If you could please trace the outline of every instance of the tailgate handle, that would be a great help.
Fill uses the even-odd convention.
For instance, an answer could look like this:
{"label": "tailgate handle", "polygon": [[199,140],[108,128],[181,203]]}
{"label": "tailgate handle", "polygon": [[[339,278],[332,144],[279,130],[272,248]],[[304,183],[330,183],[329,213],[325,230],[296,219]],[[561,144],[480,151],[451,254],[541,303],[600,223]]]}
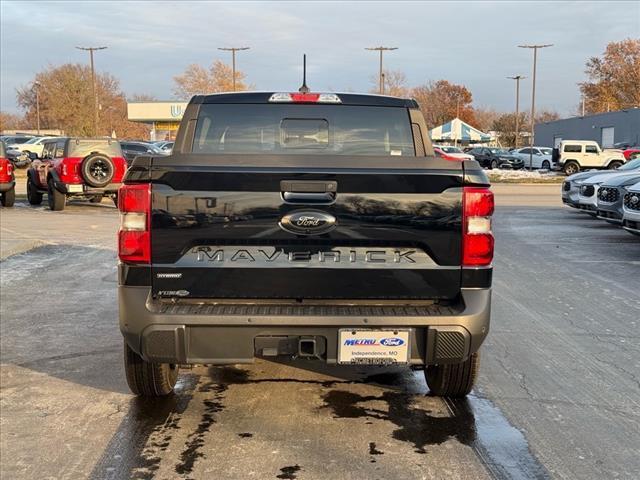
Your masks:
{"label": "tailgate handle", "polygon": [[335,202],[337,189],[337,182],[333,181],[290,181],[284,180],[280,182],[282,198],[286,203],[315,204],[330,204]]}

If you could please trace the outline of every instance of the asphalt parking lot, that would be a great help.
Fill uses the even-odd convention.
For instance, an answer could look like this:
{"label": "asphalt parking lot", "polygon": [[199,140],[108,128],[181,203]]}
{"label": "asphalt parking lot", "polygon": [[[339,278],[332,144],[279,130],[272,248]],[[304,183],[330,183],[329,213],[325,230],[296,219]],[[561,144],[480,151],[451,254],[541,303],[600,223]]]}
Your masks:
{"label": "asphalt parking lot", "polygon": [[115,231],[119,219],[110,202],[73,204],[63,212],[49,212],[45,207],[31,208],[22,200],[1,214],[0,270],[1,414],[0,444],[3,454],[1,477],[8,479],[50,478],[135,479],[213,478],[218,479],[478,479],[485,478],[636,479],[640,470],[640,240],[617,228],[561,206],[558,185],[496,185],[497,205],[494,227],[496,242],[492,330],[484,347],[479,386],[467,400],[451,401],[430,397],[422,373],[405,369],[339,370],[311,363],[294,365],[261,361],[248,365],[183,370],[175,395],[165,400],[141,400],[129,394],[122,368],[122,341],[117,325]]}

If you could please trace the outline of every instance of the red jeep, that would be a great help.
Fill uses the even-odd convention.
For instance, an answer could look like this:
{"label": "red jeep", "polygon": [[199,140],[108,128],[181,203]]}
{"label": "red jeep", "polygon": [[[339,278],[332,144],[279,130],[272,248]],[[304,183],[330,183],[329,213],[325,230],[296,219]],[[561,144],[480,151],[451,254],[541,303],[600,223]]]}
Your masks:
{"label": "red jeep", "polygon": [[41,159],[33,161],[27,173],[27,197],[30,205],[38,205],[42,202],[43,194],[47,193],[50,210],[58,211],[64,209],[67,197],[88,199],[92,202],[99,203],[104,196],[110,196],[115,202],[117,193],[126,169],[126,164],[118,141],[110,139],[72,138],[60,138],[45,143]]}
{"label": "red jeep", "polygon": [[15,180],[13,172],[13,165],[10,160],[6,157],[4,143],[0,141],[0,203],[6,207],[12,207],[15,200]]}

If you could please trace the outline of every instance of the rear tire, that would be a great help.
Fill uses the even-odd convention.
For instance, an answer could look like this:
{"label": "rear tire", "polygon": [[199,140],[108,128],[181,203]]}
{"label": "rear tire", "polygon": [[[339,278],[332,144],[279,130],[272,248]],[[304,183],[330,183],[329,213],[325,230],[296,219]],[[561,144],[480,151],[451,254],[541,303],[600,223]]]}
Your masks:
{"label": "rear tire", "polygon": [[48,184],[48,200],[49,208],[53,211],[61,211],[65,208],[66,200],[66,195],[56,189],[54,184],[53,179],[49,179]]}
{"label": "rear tire", "polygon": [[29,176],[27,182],[27,198],[30,205],[41,205],[43,198],[43,194],[38,191],[37,186],[33,182]]}
{"label": "rear tire", "polygon": [[0,198],[0,203],[5,207],[13,207],[13,206],[15,202],[15,187],[3,193],[2,194]]}
{"label": "rear tire", "polygon": [[579,172],[580,171],[580,167],[577,163],[573,161],[566,162],[563,168],[563,171],[567,176],[572,175]]}
{"label": "rear tire", "polygon": [[466,361],[458,364],[429,365],[425,370],[425,375],[427,383],[432,394],[437,396],[452,397],[463,397],[470,393],[475,383],[479,367],[480,361],[479,352],[475,352]]}
{"label": "rear tire", "polygon": [[127,382],[131,391],[136,395],[151,397],[160,397],[168,395],[173,392],[177,379],[179,370],[177,365],[153,363],[145,360],[132,350],[125,340],[124,345],[124,362]]}
{"label": "rear tire", "polygon": [[619,161],[613,161],[609,164],[608,168],[613,170],[619,168],[623,163]]}

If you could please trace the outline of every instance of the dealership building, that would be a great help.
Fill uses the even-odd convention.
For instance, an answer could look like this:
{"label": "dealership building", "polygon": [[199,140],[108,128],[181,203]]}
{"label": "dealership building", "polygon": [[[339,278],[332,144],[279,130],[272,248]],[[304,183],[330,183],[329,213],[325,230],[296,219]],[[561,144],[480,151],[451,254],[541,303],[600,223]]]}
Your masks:
{"label": "dealership building", "polygon": [[179,101],[155,101],[151,102],[132,102],[127,104],[127,112],[128,120],[148,124],[151,126],[151,140],[174,139],[179,126],[180,121],[187,106],[187,102]]}
{"label": "dealership building", "polygon": [[608,148],[618,143],[625,142],[635,145],[640,145],[640,108],[631,109],[602,113],[547,122],[535,125],[534,131],[535,135],[535,144],[540,146],[555,147],[563,140],[592,140],[598,142],[602,148]]}

